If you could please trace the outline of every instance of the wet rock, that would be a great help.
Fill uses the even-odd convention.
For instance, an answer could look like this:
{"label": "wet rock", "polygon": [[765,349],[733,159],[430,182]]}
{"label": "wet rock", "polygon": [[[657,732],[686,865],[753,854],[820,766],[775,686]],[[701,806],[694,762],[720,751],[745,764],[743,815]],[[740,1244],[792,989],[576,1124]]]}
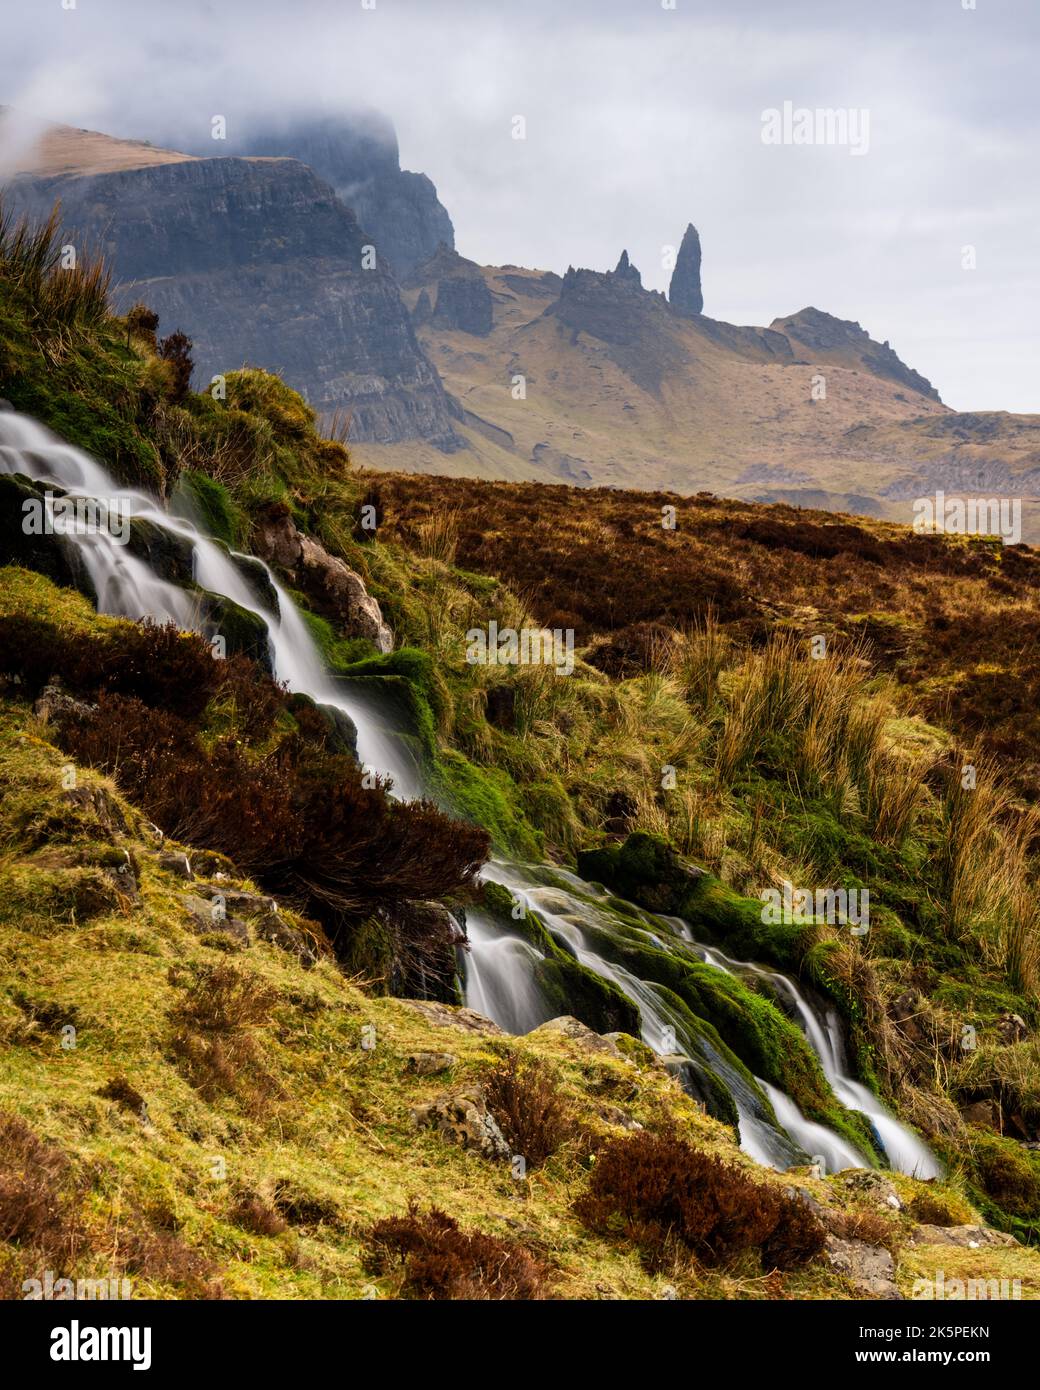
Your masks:
{"label": "wet rock", "polygon": [[227,655],[243,654],[258,662],[270,673],[273,669],[267,624],[263,618],[226,597],[202,591],[208,636],[222,638]]}
{"label": "wet rock", "polygon": [[16,565],[42,573],[59,585],[75,587],[93,599],[93,589],[70,538],[57,534],[46,534],[45,529],[26,528],[27,517],[34,514],[42,516],[46,490],[61,495],[64,489],[56,488],[46,489],[21,474],[0,474],[0,566]]}
{"label": "wet rock", "polygon": [[333,705],[317,704],[315,707],[325,719],[330,731],[329,744],[333,751],[347,754],[356,760],[358,759],[357,745],[358,733],[357,726],[347,713]]}
{"label": "wet rock", "polygon": [[457,1058],[453,1053],[419,1052],[409,1055],[407,1062],[407,1071],[421,1077],[439,1074],[448,1070],[456,1064]]}
{"label": "wet rock", "polygon": [[896,1300],[903,1298],[895,1283],[895,1265],[891,1253],[886,1249],[855,1240],[846,1240],[828,1234],[823,1255],[834,1270],[848,1280],[858,1292],[875,1299]]}
{"label": "wet rock", "polygon": [[160,578],[182,587],[190,585],[194,580],[193,542],[189,537],[180,535],[148,520],[135,517],[130,520],[127,548],[130,553],[143,560]]}
{"label": "wet rock", "polygon": [[334,612],[340,624],[349,635],[364,637],[372,641],[380,652],[387,653],[393,649],[393,635],[383,620],[378,603],[368,592],[363,580],[340,559],[329,554],[324,547],[299,532],[289,514],[274,509],[259,521],[254,534],[254,546],[264,559],[284,570],[293,582],[315,594],[322,606]]}
{"label": "wet rock", "polygon": [[987,1247],[1012,1247],[1018,1244],[1013,1235],[977,1225],[963,1225],[946,1227],[923,1224],[915,1227],[910,1238],[913,1243],[918,1244],[954,1246],[973,1249]]}
{"label": "wet rock", "polygon": [[572,1016],[564,1015],[550,1020],[533,1030],[531,1036],[550,1034],[562,1035],[574,1041],[587,1050],[604,1054],[621,1059],[623,1054],[617,1044],[610,1040],[606,1036],[598,1034]]}
{"label": "wet rock", "polygon": [[411,1110],[413,1121],[418,1128],[432,1128],[446,1139],[493,1161],[509,1160],[512,1152],[493,1115],[488,1111],[481,1088],[472,1088],[447,1095]]}
{"label": "wet rock", "polygon": [[351,634],[367,638],[373,642],[381,653],[389,653],[393,648],[393,638],[389,628],[383,621],[378,603],[368,592],[362,579],[340,559],[332,556],[321,546],[304,536],[301,542],[303,570],[316,584],[326,600],[336,610],[345,629]]}

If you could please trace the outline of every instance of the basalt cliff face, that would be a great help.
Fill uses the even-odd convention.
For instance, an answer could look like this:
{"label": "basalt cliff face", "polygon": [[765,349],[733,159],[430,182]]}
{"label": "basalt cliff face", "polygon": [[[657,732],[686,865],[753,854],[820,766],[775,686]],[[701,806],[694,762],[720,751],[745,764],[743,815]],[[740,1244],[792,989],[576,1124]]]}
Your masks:
{"label": "basalt cliff face", "polygon": [[[342,201],[353,210],[361,227],[371,237],[379,255],[400,281],[442,245],[454,248],[454,228],[431,180],[424,174],[401,170],[398,142],[392,123],[377,113],[363,112],[350,116],[301,118],[280,123],[254,123],[239,130],[233,124],[219,153],[250,156],[294,158],[307,165],[332,186]],[[190,137],[181,145],[198,156],[209,156],[215,153],[215,142],[208,138],[200,143]]]}
{"label": "basalt cliff face", "polygon": [[46,215],[58,199],[69,240],[103,249],[112,269],[118,308],[143,299],[160,314],[164,333],[180,327],[194,340],[195,387],[207,384],[214,375],[249,364],[278,372],[322,413],[350,413],[350,440],[387,444],[416,439],[440,452],[460,447],[452,422],[458,412],[418,342],[392,273],[371,254],[369,238],[353,213],[313,171],[295,159],[220,158],[162,161],[98,173],[73,170],[52,175],[18,175],[5,190],[8,200],[34,217]]}

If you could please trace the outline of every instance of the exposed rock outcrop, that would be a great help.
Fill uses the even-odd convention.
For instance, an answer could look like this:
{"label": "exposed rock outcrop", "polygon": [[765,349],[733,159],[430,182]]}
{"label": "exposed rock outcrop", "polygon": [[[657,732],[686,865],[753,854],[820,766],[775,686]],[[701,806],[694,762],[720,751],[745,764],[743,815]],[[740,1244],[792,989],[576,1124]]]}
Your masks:
{"label": "exposed rock outcrop", "polygon": [[465,1149],[473,1150],[489,1160],[508,1160],[512,1153],[495,1118],[487,1108],[482,1091],[478,1086],[439,1098],[412,1110],[412,1118],[417,1128],[431,1128],[448,1140]]}
{"label": "exposed rock outcrop", "polygon": [[464,332],[479,336],[487,336],[493,329],[493,304],[490,292],[483,278],[479,275],[445,277],[438,282],[436,306],[431,320],[435,326]]}
{"label": "exposed rock outcrop", "polygon": [[298,531],[291,517],[285,512],[273,511],[258,524],[254,536],[255,550],[267,561],[283,570],[292,582],[315,596],[320,607],[333,614],[348,635],[369,638],[383,654],[393,650],[393,635],[383,619],[378,602],[369,594],[362,578],[342,560],[329,554],[321,545]]}
{"label": "exposed rock outcrop", "polygon": [[[344,115],[304,117],[241,130],[229,128],[225,151],[230,154],[291,158],[306,164],[333,187],[343,202],[353,210],[361,227],[372,237],[381,257],[400,280],[442,243],[454,247],[454,231],[451,218],[439,200],[435,186],[425,174],[401,170],[397,136],[392,123],[378,112],[368,111]],[[212,141],[205,144],[189,141],[184,147],[199,155],[212,155]]]}
{"label": "exposed rock outcrop", "polygon": [[703,309],[703,298],[701,282],[701,246],[698,232],[692,223],[687,226],[678,252],[669,287],[668,298],[672,307],[685,316],[691,317],[702,314]]}
{"label": "exposed rock outcrop", "polygon": [[847,366],[862,368],[878,376],[889,378],[936,402],[940,400],[939,394],[927,379],[904,363],[886,341],[879,344],[856,322],[843,320],[810,306],[791,316],[774,320],[770,328],[785,335],[796,350],[800,347],[810,359],[814,353],[827,353],[832,362],[837,354],[846,359]]}
{"label": "exposed rock outcrop", "polygon": [[440,244],[434,253],[415,268],[406,280],[407,288],[423,287],[413,310],[415,324],[430,322],[433,327],[450,331],[461,331],[480,336],[490,335],[494,325],[494,300],[478,264],[461,256],[446,244]]}

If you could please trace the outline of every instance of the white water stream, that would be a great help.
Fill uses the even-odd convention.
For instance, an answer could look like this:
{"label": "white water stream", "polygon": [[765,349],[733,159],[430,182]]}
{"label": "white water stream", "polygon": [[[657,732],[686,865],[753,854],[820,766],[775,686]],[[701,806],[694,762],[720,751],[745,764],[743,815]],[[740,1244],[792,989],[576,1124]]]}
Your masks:
{"label": "white water stream", "polygon": [[[103,501],[110,512],[153,524],[191,547],[194,583],[258,616],[267,628],[274,676],[289,687],[347,715],[356,726],[359,761],[392,779],[396,796],[422,794],[415,763],[370,703],[330,675],[300,611],[264,565],[276,603],[270,606],[259,599],[240,565],[262,563],[235,553],[204,535],[192,521],[167,513],[153,497],[117,484],[100,463],[53,435],[36,421],[11,411],[0,411],[0,473],[20,473],[67,496]],[[614,983],[640,1008],[644,1040],[657,1051],[705,1063],[729,1088],[737,1111],[741,1146],[758,1161],[782,1169],[819,1154],[829,1169],[865,1165],[864,1156],[840,1135],[805,1118],[782,1090],[759,1080],[757,1089],[703,1038],[693,1037],[660,988],[602,957],[590,945],[586,928],[591,924],[610,930],[610,913],[594,901],[607,896],[575,876],[553,868],[556,886],[546,887],[536,868],[493,862],[484,872],[519,896],[561,943],[590,970]],[[837,1016],[821,1020],[788,977],[747,963],[731,962],[714,948],[698,947],[687,925],[674,919],[669,927],[705,961],[722,969],[760,973],[789,1004],[835,1092],[846,1105],[868,1114],[894,1167],[928,1177],[941,1171],[931,1152],[863,1086],[845,1073]],[[149,564],[104,530],[67,535],[95,591],[99,612],[175,624],[186,629],[207,630],[204,596],[161,578]],[[466,972],[466,1002],[512,1033],[526,1032],[547,1020],[551,1012],[535,982],[538,949],[475,911],[467,916],[470,950]],[[646,923],[649,942],[660,925],[634,907],[631,913]],[[780,1127],[774,1124],[763,1096],[769,1101]]]}

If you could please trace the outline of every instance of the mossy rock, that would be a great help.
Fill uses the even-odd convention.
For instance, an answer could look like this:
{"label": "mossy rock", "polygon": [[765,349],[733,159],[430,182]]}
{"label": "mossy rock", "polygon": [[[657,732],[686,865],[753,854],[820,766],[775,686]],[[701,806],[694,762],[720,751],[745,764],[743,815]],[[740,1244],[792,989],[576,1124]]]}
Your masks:
{"label": "mossy rock", "polygon": [[[27,534],[24,524],[29,514],[24,504],[33,502],[42,508],[46,489],[21,474],[0,474],[0,566],[16,566],[38,572],[59,585],[76,588],[93,601],[93,588],[73,544],[62,535]],[[59,493],[63,490],[51,488],[52,492]]]}
{"label": "mossy rock", "polygon": [[162,579],[182,587],[190,586],[193,581],[193,542],[189,539],[143,518],[131,518],[129,529],[128,550],[147,564]]}
{"label": "mossy rock", "polygon": [[226,597],[201,591],[207,626],[211,631],[211,635],[223,638],[228,655],[240,653],[251,657],[271,672],[272,664],[267,625],[259,615],[252,613]]}

